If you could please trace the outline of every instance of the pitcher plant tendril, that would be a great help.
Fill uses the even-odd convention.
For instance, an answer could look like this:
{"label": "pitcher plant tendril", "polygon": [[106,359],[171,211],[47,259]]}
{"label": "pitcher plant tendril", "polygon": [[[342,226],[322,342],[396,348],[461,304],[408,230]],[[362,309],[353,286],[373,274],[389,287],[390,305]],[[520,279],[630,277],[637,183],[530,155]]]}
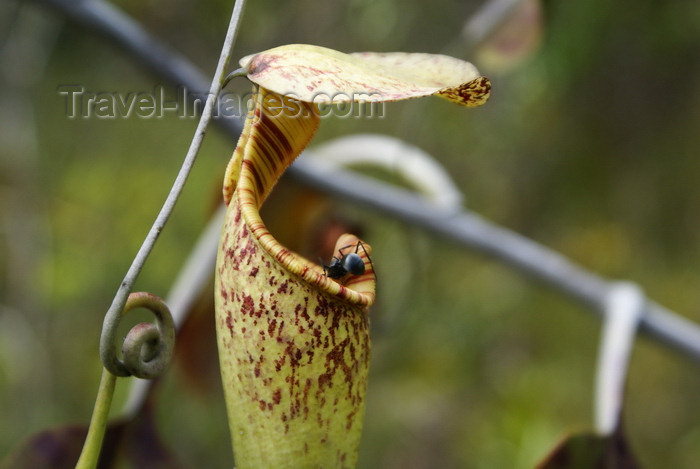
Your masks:
{"label": "pitcher plant tendril", "polygon": [[[220,56],[203,112],[184,161],[173,185],[156,219],[118,289],[110,307],[105,315],[100,341],[100,357],[104,367],[96,401],[87,436],[76,469],[91,469],[97,466],[117,377],[133,375],[142,378],[153,378],[161,374],[170,362],[174,346],[175,331],[172,316],[162,300],[147,293],[129,294],[146,260],[165,225],[182,191],[200,148],[202,141],[216,105],[242,15],[245,0],[236,0]],[[138,324],[128,333],[122,348],[123,361],[118,358],[115,346],[115,338],[121,318],[126,312],[137,307],[144,307],[156,314],[156,325],[148,323]]]}
{"label": "pitcher plant tendril", "polygon": [[[226,36],[217,67],[201,117],[187,153],[174,183],[157,217],[117,291],[110,307],[105,316],[101,340],[101,350],[109,350],[109,337],[113,332],[109,329],[118,323],[118,318],[126,302],[128,295],[133,287],[140,272],[170,216],[181,193],[198,154],[207,128],[212,117],[225,77],[226,70],[240,22],[245,0],[236,0]],[[113,374],[120,376],[128,376],[128,372],[121,363],[108,356],[101,355],[104,366]]]}
{"label": "pitcher plant tendril", "polygon": [[424,54],[345,54],[316,46],[289,45],[246,57],[240,61],[254,85],[255,100],[224,177],[223,194],[227,209],[219,247],[216,272],[216,327],[222,377],[237,468],[355,468],[362,425],[370,355],[368,309],[375,300],[375,277],[370,244],[351,234],[342,234],[336,242],[337,260],[332,261],[333,268],[312,262],[280,245],[261,220],[259,209],[280,176],[310,142],[321,120],[318,106],[347,102],[357,96],[369,95],[390,101],[435,95],[472,107],[485,103],[491,86],[471,64],[450,57]]}
{"label": "pitcher plant tendril", "polygon": [[127,333],[122,346],[122,361],[117,356],[115,341],[117,333],[116,325],[108,329],[109,334],[105,336],[106,340],[101,343],[100,355],[106,357],[111,361],[115,361],[132,376],[144,379],[151,379],[160,375],[168,366],[172,355],[175,339],[175,327],[169,309],[161,299],[148,293],[141,292],[130,295],[120,318],[134,308],[143,307],[153,312],[156,318],[156,324],[150,323],[141,323],[136,325]]}
{"label": "pitcher plant tendril", "polygon": [[[147,293],[140,292],[130,294],[120,317],[137,308],[146,308],[156,315],[156,324],[142,323],[136,325],[128,333],[122,345],[123,362],[119,361],[125,369],[134,376],[147,379],[156,377],[162,373],[170,363],[175,341],[175,330],[171,314],[164,302],[159,298]],[[88,432],[76,469],[90,469],[96,467],[105,433],[108,417],[117,377],[105,367],[103,370],[97,397]],[[115,341],[116,325],[114,325],[110,339],[110,350],[102,352],[117,361]]]}

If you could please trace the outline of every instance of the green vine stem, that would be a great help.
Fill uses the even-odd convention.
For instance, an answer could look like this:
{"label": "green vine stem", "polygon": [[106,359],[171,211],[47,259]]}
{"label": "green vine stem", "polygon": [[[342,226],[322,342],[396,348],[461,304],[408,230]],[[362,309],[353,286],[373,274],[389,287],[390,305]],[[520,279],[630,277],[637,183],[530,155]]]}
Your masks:
{"label": "green vine stem", "polygon": [[[170,311],[161,299],[148,293],[140,292],[129,295],[125,306],[115,322],[110,322],[107,326],[109,343],[109,350],[101,350],[101,355],[109,357],[134,376],[147,379],[155,378],[166,369],[172,356],[175,338],[175,326]],[[76,469],[91,469],[96,467],[105,433],[117,376],[104,367],[102,374],[97,397],[88,432]],[[127,312],[138,308],[145,308],[153,312],[156,318],[156,323],[140,323],[133,327],[126,336],[122,346],[123,361],[118,359],[114,342],[120,320]]]}
{"label": "green vine stem", "polygon": [[106,430],[108,417],[114,392],[117,377],[104,368],[103,369],[98,392],[87,436],[80,456],[75,469],[92,469],[96,467],[98,462],[103,440]]}

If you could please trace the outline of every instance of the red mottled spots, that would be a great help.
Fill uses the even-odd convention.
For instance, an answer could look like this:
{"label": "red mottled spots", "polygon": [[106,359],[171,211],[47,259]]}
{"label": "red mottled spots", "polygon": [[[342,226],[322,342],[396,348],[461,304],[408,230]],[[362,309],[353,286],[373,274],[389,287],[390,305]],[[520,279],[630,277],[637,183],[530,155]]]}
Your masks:
{"label": "red mottled spots", "polygon": [[301,399],[304,405],[304,419],[308,418],[309,409],[308,404],[308,400],[313,383],[311,378],[306,378],[305,384],[303,389],[301,393]]}
{"label": "red mottled spots", "polygon": [[300,406],[298,402],[293,402],[290,406],[290,414],[292,418],[297,417],[295,416],[299,415],[299,410]]}
{"label": "red mottled spots", "polygon": [[[278,333],[278,339],[281,339],[283,332],[282,333],[285,323],[285,321],[281,321],[279,326]],[[280,342],[280,340],[277,341]]]}
{"label": "red mottled spots", "polygon": [[281,390],[282,389],[278,388],[274,391],[272,398],[274,404],[279,404],[281,400]]}
{"label": "red mottled spots", "polygon": [[[289,281],[285,281],[278,287],[277,292],[277,293],[282,294],[287,293],[288,288],[289,284]],[[297,308],[299,307],[298,305]]]}
{"label": "red mottled spots", "polygon": [[354,409],[347,415],[346,422],[346,429],[349,431],[355,421],[355,417],[358,410]]}
{"label": "red mottled spots", "polygon": [[259,271],[259,269],[257,266],[252,268],[249,274],[250,277],[256,277]]}
{"label": "red mottled spots", "polygon": [[246,315],[251,317],[255,314],[255,310],[254,301],[252,297],[243,293],[242,295],[241,314]]}
{"label": "red mottled spots", "polygon": [[332,386],[332,374],[330,373],[323,373],[325,374],[321,374],[318,378],[319,391],[323,391],[326,386]]}
{"label": "red mottled spots", "polygon": [[229,311],[226,317],[226,324],[229,330],[231,337],[234,337],[235,333],[234,334],[233,318],[230,311]]}

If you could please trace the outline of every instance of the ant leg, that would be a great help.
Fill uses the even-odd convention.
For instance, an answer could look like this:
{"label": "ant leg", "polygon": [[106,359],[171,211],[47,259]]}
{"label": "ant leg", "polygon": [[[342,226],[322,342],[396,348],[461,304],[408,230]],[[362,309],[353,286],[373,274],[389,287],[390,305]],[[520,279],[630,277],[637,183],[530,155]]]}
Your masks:
{"label": "ant leg", "polygon": [[[358,240],[358,242],[356,243],[347,245],[338,249],[341,258],[346,255],[343,251],[349,248],[354,246],[356,249],[355,248],[355,253],[357,254],[359,249],[359,245],[363,243],[362,242]],[[364,246],[363,249],[364,251]]]}
{"label": "ant leg", "polygon": [[364,246],[364,244],[363,242],[358,240],[358,242],[356,246],[356,254],[358,251],[360,246],[361,246],[365,254],[365,256],[369,262],[373,273],[374,273],[374,269],[372,261],[370,256],[367,252]]}

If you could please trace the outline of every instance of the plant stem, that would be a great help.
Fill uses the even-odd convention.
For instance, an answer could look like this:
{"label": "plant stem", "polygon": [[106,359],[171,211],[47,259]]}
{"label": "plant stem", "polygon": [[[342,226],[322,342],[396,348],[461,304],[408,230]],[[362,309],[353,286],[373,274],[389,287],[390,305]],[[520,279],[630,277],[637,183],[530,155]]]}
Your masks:
{"label": "plant stem", "polygon": [[[196,159],[208,126],[211,120],[225,76],[240,21],[245,0],[237,0],[234,7],[230,23],[205,106],[185,159],[173,185],[156,219],[134,259],[124,279],[119,287],[111,305],[105,316],[101,339],[101,350],[106,349],[111,335],[108,330],[117,326],[126,301],[147,258],[169,218],[180,195]],[[101,354],[105,367],[113,373],[119,376],[129,376],[122,363],[113,357],[110,359]]]}
{"label": "plant stem", "polygon": [[[245,0],[236,0],[225,40],[203,112],[182,166],[157,218],[133,261],[113,300],[104,320],[101,342],[111,342],[113,335],[108,329],[117,327],[130,292],[145,262],[174,208],[195,161],[220,93],[242,15]],[[75,469],[91,469],[97,466],[106,429],[117,376],[125,376],[129,374],[122,363],[115,357],[104,365],[96,402],[85,443]],[[101,351],[107,348],[101,343]]]}
{"label": "plant stem", "polygon": [[76,465],[76,469],[92,469],[96,467],[98,462],[103,440],[106,430],[108,417],[114,392],[117,377],[103,368],[101,379],[95,404],[87,436],[79,459]]}

